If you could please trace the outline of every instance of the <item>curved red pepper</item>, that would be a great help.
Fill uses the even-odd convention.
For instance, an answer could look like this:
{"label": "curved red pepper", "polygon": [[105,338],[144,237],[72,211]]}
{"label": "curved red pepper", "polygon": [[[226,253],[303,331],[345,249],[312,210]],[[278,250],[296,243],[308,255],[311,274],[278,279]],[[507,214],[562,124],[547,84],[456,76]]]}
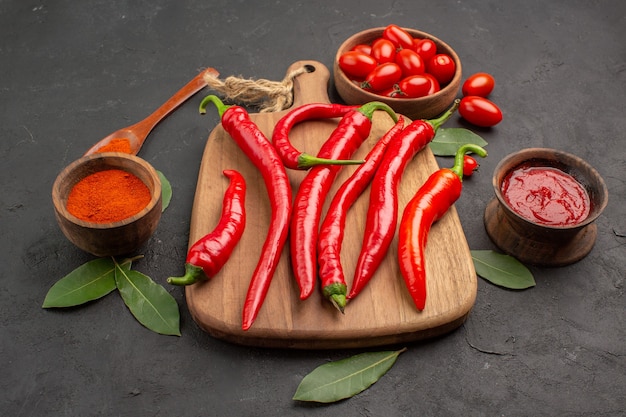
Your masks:
{"label": "curved red pepper", "polygon": [[185,286],[210,279],[218,273],[230,257],[235,247],[240,240],[244,230],[246,221],[245,202],[246,184],[244,178],[239,172],[232,170],[224,170],[223,174],[231,180],[224,196],[221,216],[216,228],[193,244],[188,251],[185,267],[185,275],[181,277],[171,277],[167,279],[168,284]]}
{"label": "curved red pepper", "polygon": [[[292,220],[290,228],[290,244],[292,267],[296,280],[300,288],[300,299],[306,299],[312,294],[317,276],[316,252],[319,223],[324,202],[333,181],[341,167],[337,165],[325,165],[313,167],[302,181],[295,197]],[[377,110],[385,110],[397,123],[397,117],[394,111],[386,104],[379,102],[370,102],[346,114],[340,121],[338,125],[318,153],[318,157],[333,159],[345,159],[350,157],[367,138],[371,130],[373,113]]]}
{"label": "curved red pepper", "polygon": [[272,212],[268,234],[263,245],[261,256],[251,279],[243,308],[242,321],[242,330],[248,330],[256,318],[265,298],[288,236],[292,204],[292,197],[291,186],[284,166],[274,147],[264,134],[250,118],[246,110],[239,106],[225,106],[218,97],[211,95],[204,98],[199,106],[201,114],[206,113],[206,106],[211,102],[217,106],[222,121],[222,125],[225,130],[260,172],[264,180],[268,194]]}
{"label": "curved red pepper", "polygon": [[292,145],[289,136],[292,129],[297,124],[307,120],[320,119],[326,119],[342,117],[358,107],[339,104],[315,103],[310,103],[295,108],[283,116],[275,125],[272,136],[272,141],[283,163],[287,168],[300,170],[305,168],[305,170],[318,165],[350,165],[363,163],[363,161],[349,160],[335,160],[317,157],[301,152]]}
{"label": "curved red pepper", "polygon": [[342,312],[346,304],[347,288],[340,257],[343,239],[347,213],[350,208],[370,183],[371,179],[380,163],[389,143],[400,136],[399,134],[404,127],[404,118],[400,116],[397,123],[377,142],[365,158],[365,163],[359,166],[337,191],[330,204],[320,228],[318,240],[318,254],[319,272],[323,295],[337,308]]}
{"label": "curved red pepper", "polygon": [[442,217],[461,195],[463,172],[463,157],[466,152],[473,152],[482,157],[488,156],[483,148],[473,145],[465,145],[460,147],[456,154],[454,167],[450,169],[444,168],[434,172],[419,189],[404,209],[400,224],[399,232],[398,255],[400,271],[415,305],[420,311],[424,309],[426,300],[426,291],[425,250],[429,232],[433,223]]}
{"label": "curved red pepper", "polygon": [[365,225],[363,244],[357,262],[355,273],[350,291],[347,296],[348,300],[356,297],[371,279],[384,258],[394,236],[397,223],[398,211],[398,185],[405,168],[409,161],[433,139],[439,126],[446,122],[458,106],[458,99],[452,107],[440,117],[430,121],[420,120],[414,121],[401,132],[401,140],[396,141],[388,148],[371,184],[370,201]]}

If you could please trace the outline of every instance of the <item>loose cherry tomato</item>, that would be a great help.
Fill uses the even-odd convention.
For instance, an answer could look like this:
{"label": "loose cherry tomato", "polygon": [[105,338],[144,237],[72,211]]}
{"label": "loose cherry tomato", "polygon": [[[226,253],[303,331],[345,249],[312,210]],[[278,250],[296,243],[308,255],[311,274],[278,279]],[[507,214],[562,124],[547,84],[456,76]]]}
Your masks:
{"label": "loose cherry tomato", "polygon": [[412,48],[413,44],[413,37],[407,31],[396,25],[390,24],[384,29],[382,37],[391,41],[398,48],[408,49]]}
{"label": "loose cherry tomato", "polygon": [[486,127],[496,126],[503,118],[502,113],[498,106],[491,101],[483,97],[477,96],[466,96],[461,99],[458,110],[460,115],[469,122],[477,126]]}
{"label": "loose cherry tomato", "polygon": [[368,55],[371,55],[371,45],[365,44],[357,44],[359,45],[355,45],[352,49],[352,51],[355,51],[364,53]]}
{"label": "loose cherry tomato", "polygon": [[440,85],[446,84],[451,81],[455,73],[456,69],[456,65],[453,59],[447,54],[442,53],[434,55],[427,63],[427,72],[431,73],[439,81]]}
{"label": "loose cherry tomato", "polygon": [[475,96],[488,97],[492,91],[495,85],[495,80],[489,73],[480,72],[472,75],[463,83],[462,90],[462,94],[465,96]]}
{"label": "loose cherry tomato", "polygon": [[410,49],[403,49],[396,53],[395,61],[400,67],[405,78],[411,75],[416,75],[425,73],[426,67],[424,61],[418,53]]}
{"label": "loose cherry tomato", "polygon": [[372,43],[371,52],[371,56],[380,64],[391,62],[395,62],[396,51],[396,47],[389,39],[379,38]]}
{"label": "loose cherry tomato", "polygon": [[378,66],[368,74],[365,80],[361,85],[363,89],[376,92],[386,90],[390,88],[402,78],[402,71],[398,65],[394,63],[385,63]]}
{"label": "loose cherry tomato", "polygon": [[350,51],[341,55],[339,59],[339,66],[348,76],[355,77],[359,79],[362,79],[368,75],[371,71],[375,69],[378,64],[376,60],[372,56],[356,51]]}
{"label": "loose cherry tomato", "polygon": [[425,62],[428,62],[432,57],[436,55],[437,51],[437,47],[435,43],[430,39],[421,39],[416,42],[413,49],[423,58]]}
{"label": "loose cherry tomato", "polygon": [[429,95],[433,89],[433,82],[434,78],[419,74],[417,75],[413,75],[402,79],[398,84],[398,90],[403,94],[399,94],[400,97],[413,98],[423,97]]}
{"label": "loose cherry tomato", "polygon": [[472,176],[473,172],[478,170],[479,164],[477,160],[471,156],[466,154],[465,156],[464,154],[463,165],[463,175],[464,177],[468,177]]}

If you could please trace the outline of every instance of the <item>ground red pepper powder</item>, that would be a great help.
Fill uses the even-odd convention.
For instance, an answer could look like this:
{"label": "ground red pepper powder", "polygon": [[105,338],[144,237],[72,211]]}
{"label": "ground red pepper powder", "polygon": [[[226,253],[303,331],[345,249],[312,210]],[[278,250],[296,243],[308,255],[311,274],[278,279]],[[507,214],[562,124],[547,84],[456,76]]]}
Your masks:
{"label": "ground red pepper powder", "polygon": [[108,144],[103,146],[96,151],[96,153],[111,152],[116,152],[131,153],[131,149],[130,140],[123,138],[113,138]]}
{"label": "ground red pepper powder", "polygon": [[66,207],[69,212],[79,219],[97,223],[106,223],[120,221],[140,212],[151,201],[151,194],[149,188],[136,176],[121,169],[112,169],[97,172],[86,177],[74,185],[69,194]]}

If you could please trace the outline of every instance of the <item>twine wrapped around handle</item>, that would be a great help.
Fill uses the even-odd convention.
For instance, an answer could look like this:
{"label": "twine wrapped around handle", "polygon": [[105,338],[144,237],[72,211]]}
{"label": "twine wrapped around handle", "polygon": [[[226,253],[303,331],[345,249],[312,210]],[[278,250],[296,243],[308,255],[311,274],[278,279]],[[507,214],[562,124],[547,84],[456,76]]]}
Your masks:
{"label": "twine wrapped around handle", "polygon": [[210,74],[205,75],[204,79],[209,87],[224,96],[225,99],[240,104],[257,106],[260,112],[277,112],[290,107],[293,103],[293,80],[298,76],[309,71],[305,65],[288,73],[282,81],[274,81],[263,79],[245,79],[240,77],[230,76],[222,80],[217,77]]}

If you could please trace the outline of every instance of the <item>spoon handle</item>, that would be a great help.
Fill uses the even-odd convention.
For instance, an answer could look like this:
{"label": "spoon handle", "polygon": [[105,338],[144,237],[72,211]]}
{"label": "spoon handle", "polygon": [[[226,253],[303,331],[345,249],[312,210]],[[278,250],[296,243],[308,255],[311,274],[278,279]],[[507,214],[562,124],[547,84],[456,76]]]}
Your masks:
{"label": "spoon handle", "polygon": [[141,121],[130,126],[117,130],[99,141],[88,150],[85,155],[91,154],[96,152],[102,147],[110,143],[112,139],[121,138],[126,138],[130,143],[130,153],[136,155],[139,151],[150,132],[156,125],[180,105],[207,85],[206,77],[216,77],[220,74],[213,68],[207,68],[197,75],[150,115]]}
{"label": "spoon handle", "polygon": [[135,154],[138,152],[151,130],[162,120],[183,103],[206,86],[205,76],[218,76],[218,72],[212,68],[207,68],[197,75],[151,114],[143,120],[127,128],[134,132],[138,140],[136,146],[133,150]]}

